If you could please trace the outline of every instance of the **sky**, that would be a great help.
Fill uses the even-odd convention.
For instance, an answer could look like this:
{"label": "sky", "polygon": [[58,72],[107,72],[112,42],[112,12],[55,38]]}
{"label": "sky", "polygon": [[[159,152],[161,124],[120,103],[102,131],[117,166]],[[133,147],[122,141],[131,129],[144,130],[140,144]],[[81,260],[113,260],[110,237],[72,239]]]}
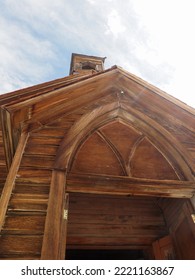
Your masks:
{"label": "sky", "polygon": [[195,85],[194,80],[195,58],[195,48],[194,29],[195,25],[194,8],[194,0],[54,0],[0,0],[0,94],[63,77],[69,75],[71,53],[77,53],[106,57],[105,68],[117,65],[147,81],[187,104],[195,108]]}

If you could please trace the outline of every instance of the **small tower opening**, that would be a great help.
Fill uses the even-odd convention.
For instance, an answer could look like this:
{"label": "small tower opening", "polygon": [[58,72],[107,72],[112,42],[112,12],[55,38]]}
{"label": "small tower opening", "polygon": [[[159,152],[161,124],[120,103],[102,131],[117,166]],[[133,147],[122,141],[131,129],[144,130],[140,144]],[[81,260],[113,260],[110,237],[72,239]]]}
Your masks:
{"label": "small tower opening", "polygon": [[89,56],[87,55],[77,54],[73,53],[72,55],[70,69],[70,75],[73,74],[91,74],[104,71],[104,62],[106,58],[106,57]]}

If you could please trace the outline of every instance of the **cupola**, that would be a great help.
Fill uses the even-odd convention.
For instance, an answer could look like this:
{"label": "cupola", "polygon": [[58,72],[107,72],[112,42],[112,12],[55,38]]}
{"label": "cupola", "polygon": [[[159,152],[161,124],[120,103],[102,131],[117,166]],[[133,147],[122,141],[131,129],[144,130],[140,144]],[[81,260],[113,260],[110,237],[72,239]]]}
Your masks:
{"label": "cupola", "polygon": [[106,58],[107,57],[101,57],[84,55],[80,54],[73,53],[72,55],[70,67],[70,75],[73,74],[91,74],[103,71],[104,69],[104,62]]}

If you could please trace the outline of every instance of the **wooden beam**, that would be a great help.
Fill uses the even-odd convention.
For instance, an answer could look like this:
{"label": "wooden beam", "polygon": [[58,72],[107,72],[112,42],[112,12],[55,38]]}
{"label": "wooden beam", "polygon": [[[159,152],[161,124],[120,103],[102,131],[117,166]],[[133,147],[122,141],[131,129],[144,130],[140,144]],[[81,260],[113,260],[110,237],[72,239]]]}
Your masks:
{"label": "wooden beam", "polygon": [[66,235],[67,213],[67,209],[68,199],[65,195],[65,172],[53,170],[52,174],[52,178],[50,188],[49,200],[48,204],[46,220],[42,247],[41,258],[43,260],[55,260],[64,259],[65,255]]}
{"label": "wooden beam", "polygon": [[1,208],[0,215],[0,230],[1,232],[4,222],[5,216],[6,214],[9,201],[14,187],[15,181],[20,164],[23,154],[28,138],[28,135],[30,135],[26,133],[22,133],[12,162],[3,190],[0,201],[0,210]]}
{"label": "wooden beam", "polygon": [[191,181],[164,180],[143,179],[119,176],[106,176],[90,174],[74,174],[72,173],[67,176],[67,191],[70,192],[91,193],[98,194],[106,194],[132,196],[151,196],[160,197],[183,198],[188,198],[192,197],[195,193],[195,181],[191,182]]}
{"label": "wooden beam", "polygon": [[11,122],[12,122],[10,113],[5,109],[7,108],[1,107],[0,110],[2,125],[2,130],[4,143],[4,147],[6,162],[8,168],[10,168],[14,154],[14,147],[12,133]]}

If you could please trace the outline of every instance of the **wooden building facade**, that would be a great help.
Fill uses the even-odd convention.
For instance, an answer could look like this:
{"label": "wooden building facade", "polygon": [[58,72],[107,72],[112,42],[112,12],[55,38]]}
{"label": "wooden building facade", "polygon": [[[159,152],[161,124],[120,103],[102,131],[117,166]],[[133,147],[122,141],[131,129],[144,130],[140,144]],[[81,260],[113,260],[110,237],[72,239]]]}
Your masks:
{"label": "wooden building facade", "polygon": [[122,258],[131,258],[154,259],[195,259],[195,142],[195,113],[193,109],[139,78],[117,66],[104,70],[104,58],[74,54],[71,61],[70,76],[0,96],[0,224],[0,259],[60,259],[69,258],[86,258],[85,252],[91,252],[94,258],[99,258],[94,254],[102,252],[104,258],[114,258],[114,253],[123,252]]}

